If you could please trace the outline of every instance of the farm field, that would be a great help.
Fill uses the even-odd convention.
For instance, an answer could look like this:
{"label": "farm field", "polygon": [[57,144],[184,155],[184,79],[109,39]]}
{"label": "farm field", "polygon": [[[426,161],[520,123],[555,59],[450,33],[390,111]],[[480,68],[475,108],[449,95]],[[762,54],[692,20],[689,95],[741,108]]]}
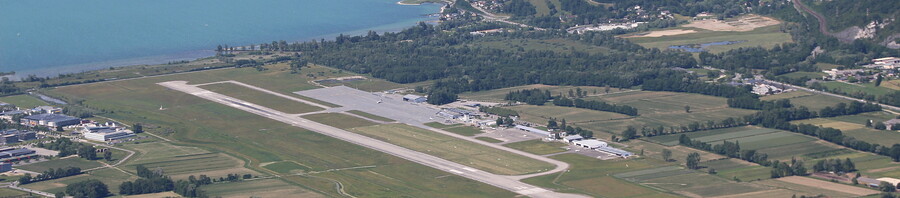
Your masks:
{"label": "farm field", "polygon": [[519,142],[504,144],[504,146],[520,150],[531,153],[540,155],[544,155],[562,152],[566,151],[564,147],[568,145],[560,142],[544,142],[539,139],[537,140],[531,140]]}
{"label": "farm field", "polygon": [[270,164],[264,165],[262,166],[265,168],[275,172],[284,174],[288,173],[291,173],[295,171],[304,171],[309,169],[308,167],[304,166],[292,161],[284,161],[280,162],[275,162]]}
{"label": "farm field", "polygon": [[706,167],[705,170],[714,169],[716,172],[716,176],[729,180],[737,179],[741,181],[749,181],[765,179],[769,179],[771,175],[771,168],[758,165],[736,159],[728,158],[720,159],[701,162],[701,166]]}
{"label": "farm field", "polygon": [[313,114],[302,116],[304,118],[320,123],[342,129],[346,129],[360,127],[376,125],[376,123],[360,118],[345,114],[339,113],[319,113],[317,114]]}
{"label": "farm field", "polygon": [[174,179],[184,179],[191,175],[197,175],[204,174],[213,177],[221,177],[230,174],[248,174],[259,175],[258,172],[247,169],[243,167],[243,161],[220,153],[205,153],[203,154],[198,154],[175,156],[157,160],[152,162],[134,163],[129,163],[127,166],[130,170],[138,165],[142,165],[152,170],[157,169],[162,169],[166,175],[170,176]]}
{"label": "farm field", "polygon": [[[459,94],[460,99],[481,101],[502,102],[506,102],[504,99],[506,94],[512,91],[531,89],[549,90],[551,94],[555,96],[560,94],[567,95],[569,90],[575,90],[576,88],[580,88],[584,91],[588,91],[588,95],[603,94],[605,93],[605,87],[583,86],[558,86],[535,84],[533,85],[528,85],[505,88],[475,92],[468,92]],[[620,92],[626,90],[615,88],[610,88],[610,93]]]}
{"label": "farm field", "polygon": [[54,169],[70,167],[77,167],[82,169],[86,169],[98,167],[102,166],[102,164],[96,161],[92,161],[83,159],[76,156],[74,156],[64,159],[56,159],[48,161],[39,162],[31,164],[20,166],[16,166],[16,168],[26,170],[37,172],[42,172],[50,169]]}
{"label": "farm field", "polygon": [[780,76],[792,78],[797,78],[806,77],[810,79],[820,79],[827,74],[820,72],[803,72],[799,71],[797,72],[793,72],[785,74],[779,75]]}
{"label": "farm field", "polygon": [[324,110],[324,109],[304,103],[292,100],[267,93],[232,83],[218,83],[216,84],[204,85],[199,87],[210,91],[218,93],[238,99],[270,108],[286,113],[297,114]]}
{"label": "farm field", "polygon": [[886,81],[882,82],[881,87],[887,88],[895,90],[900,90],[900,79],[898,79],[894,80]]}
{"label": "farm field", "polygon": [[172,191],[168,191],[166,192],[154,193],[137,195],[123,196],[126,198],[149,198],[168,197],[182,197],[176,193]]}
{"label": "farm field", "polygon": [[49,104],[37,98],[27,95],[14,95],[12,96],[8,96],[0,97],[0,102],[7,103],[11,104],[24,109],[25,108],[31,108],[39,106],[47,105]]}
{"label": "farm field", "polygon": [[355,114],[356,115],[371,119],[386,122],[394,122],[395,120],[390,119],[379,116],[369,113],[357,110],[350,110],[352,111],[347,111],[347,113]]}
{"label": "farm field", "polygon": [[832,197],[855,197],[879,193],[877,191],[870,189],[845,185],[806,177],[796,176],[791,176],[777,179],[767,180],[759,182],[753,182],[759,184],[775,186],[801,192],[808,195],[821,194]]}
{"label": "farm field", "polygon": [[539,106],[531,105],[519,105],[506,108],[517,111],[523,120],[538,124],[546,124],[550,117],[551,116],[559,121],[559,120],[564,119],[569,123],[576,123],[596,121],[602,121],[626,118],[631,117],[627,115],[616,113],[569,107],[564,107],[548,105]]}
{"label": "farm field", "polygon": [[779,30],[779,26],[770,26],[757,28],[751,31],[740,32],[730,31],[712,31],[689,27],[679,27],[668,30],[677,30],[696,31],[692,33],[672,35],[656,37],[629,37],[628,39],[642,46],[650,48],[669,49],[669,46],[677,45],[700,44],[725,41],[747,41],[745,42],[728,45],[711,46],[706,48],[710,53],[719,53],[734,49],[760,46],[766,48],[771,48],[778,44],[792,42],[790,35]]}
{"label": "farm field", "polygon": [[132,181],[138,178],[137,176],[128,175],[116,169],[106,168],[79,175],[56,179],[44,181],[23,185],[25,188],[48,192],[55,193],[64,191],[66,186],[70,184],[90,179],[96,179],[106,184],[112,193],[118,192],[118,186],[125,181]]}
{"label": "farm field", "polygon": [[223,183],[219,183],[203,186],[199,189],[205,190],[210,197],[236,198],[253,197],[327,197],[318,193],[307,190],[297,186],[292,185],[278,179],[257,179],[255,180]]}
{"label": "farm field", "polygon": [[894,118],[894,115],[886,112],[871,112],[861,114],[828,118],[818,118],[791,122],[794,123],[802,123],[815,125],[823,127],[828,127],[842,130],[843,134],[855,138],[855,139],[877,144],[889,146],[895,144],[900,143],[900,132],[883,130],[878,130],[866,127],[865,124],[868,120],[872,120],[875,122],[882,122]]}
{"label": "farm field", "polygon": [[400,124],[388,124],[365,127],[349,129],[352,131],[400,146],[428,154],[492,173],[508,175],[517,175],[547,171],[553,168],[553,165],[540,161],[492,148],[465,140],[459,139],[416,127]]}
{"label": "farm field", "polygon": [[[110,110],[114,112],[100,115],[122,121],[140,121],[145,124],[145,130],[176,141],[179,145],[204,148],[210,151],[226,153],[247,163],[245,167],[255,170],[262,170],[260,163],[286,161],[298,161],[316,171],[340,168],[378,165],[374,172],[383,176],[371,178],[367,181],[349,180],[342,183],[348,193],[355,196],[363,194],[380,197],[394,197],[404,195],[418,197],[468,195],[486,197],[511,196],[511,192],[456,176],[448,176],[439,181],[433,178],[447,173],[389,155],[265,118],[157,85],[154,83],[178,80],[186,80],[193,84],[235,80],[288,95],[296,91],[317,88],[307,82],[316,79],[351,75],[347,72],[340,73],[336,70],[315,66],[304,68],[302,74],[290,74],[287,64],[265,65],[270,70],[260,71],[250,68],[232,68],[119,81],[62,87],[44,91],[49,95],[68,100],[84,100],[84,104],[100,110]],[[298,179],[290,184],[308,186],[316,192],[331,196],[340,196],[333,184],[326,179]],[[360,177],[371,172],[348,172],[332,176],[338,178]],[[365,191],[357,189],[380,189],[390,188],[392,191]],[[403,183],[393,182],[394,178],[405,178]],[[413,170],[421,174],[408,175]],[[161,104],[165,109],[159,111]],[[315,78],[306,76],[311,73]]]}
{"label": "farm field", "polygon": [[826,82],[821,82],[820,84],[831,90],[837,89],[843,92],[850,93],[862,92],[879,97],[888,93],[895,91],[895,90],[888,88],[882,87],[878,87],[874,86],[874,83],[869,83],[853,84],[841,82],[833,81],[828,81]]}
{"label": "farm field", "polygon": [[[825,153],[839,153],[835,151],[846,149],[845,148],[818,140],[812,137],[786,131],[748,126],[695,132],[686,133],[682,133],[693,139],[712,144],[721,144],[722,141],[739,142],[742,150],[757,150],[758,153],[767,153],[769,160],[788,160],[794,157],[801,159],[827,157],[820,154]],[[646,138],[652,141],[667,145],[677,145],[680,134],[673,134]]]}
{"label": "farm field", "polygon": [[804,91],[795,91],[791,92],[773,95],[764,96],[759,99],[768,101],[784,99],[789,99],[792,104],[797,107],[804,106],[812,110],[818,111],[826,107],[832,107],[840,103],[849,103],[853,101],[830,96],[822,95]]}
{"label": "farm field", "polygon": [[597,197],[602,196],[609,197],[680,197],[677,195],[629,182],[609,175],[646,169],[654,168],[660,161],[641,158],[630,160],[611,160],[605,161],[592,158],[577,154],[563,154],[550,157],[552,158],[566,162],[572,165],[569,171],[558,174],[554,174],[524,179],[524,182],[540,186],[555,191],[571,193],[579,193]]}

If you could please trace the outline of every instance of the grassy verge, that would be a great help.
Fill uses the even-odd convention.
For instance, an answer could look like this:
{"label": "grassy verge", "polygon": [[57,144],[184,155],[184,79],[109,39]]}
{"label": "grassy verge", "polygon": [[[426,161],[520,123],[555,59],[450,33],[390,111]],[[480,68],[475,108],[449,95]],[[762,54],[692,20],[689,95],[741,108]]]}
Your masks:
{"label": "grassy verge", "polygon": [[396,121],[394,120],[376,115],[361,111],[357,110],[346,111],[349,113],[353,114],[367,118],[374,120],[382,121],[387,122],[392,122]]}
{"label": "grassy verge", "polygon": [[287,113],[295,114],[311,112],[323,110],[322,108],[270,94],[243,86],[230,83],[219,83],[217,84],[205,85],[199,87],[204,89],[232,97],[252,103],[270,108]]}
{"label": "grassy verge", "polygon": [[314,114],[302,116],[304,118],[309,119],[316,122],[335,127],[342,129],[347,129],[359,127],[369,126],[376,125],[376,123],[367,120],[352,116],[340,113],[321,113],[317,114]]}
{"label": "grassy verge", "polygon": [[539,155],[543,155],[557,153],[567,151],[567,150],[561,147],[566,147],[566,143],[556,142],[544,142],[541,140],[528,140],[530,141],[525,141],[506,144],[504,146],[516,149],[535,154]]}

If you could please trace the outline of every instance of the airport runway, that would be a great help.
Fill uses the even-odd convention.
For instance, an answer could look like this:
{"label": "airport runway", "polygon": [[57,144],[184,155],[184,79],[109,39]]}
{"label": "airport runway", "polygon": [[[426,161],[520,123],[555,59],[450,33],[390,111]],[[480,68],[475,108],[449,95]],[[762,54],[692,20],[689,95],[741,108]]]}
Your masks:
{"label": "airport runway", "polygon": [[519,194],[537,198],[587,197],[586,196],[574,194],[558,193],[521,182],[513,176],[498,175],[482,171],[453,162],[429,155],[361,135],[301,118],[301,117],[285,113],[213,92],[190,85],[185,81],[171,81],[158,84],[174,90],[180,91],[222,104],[298,127],[303,128],[335,138],[389,154],[424,165],[511,191]]}

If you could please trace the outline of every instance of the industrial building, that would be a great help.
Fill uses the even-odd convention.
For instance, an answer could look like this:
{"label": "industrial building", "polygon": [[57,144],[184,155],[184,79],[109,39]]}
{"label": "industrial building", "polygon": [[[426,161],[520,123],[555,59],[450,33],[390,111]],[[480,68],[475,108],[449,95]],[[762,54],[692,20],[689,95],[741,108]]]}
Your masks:
{"label": "industrial building", "polygon": [[573,143],[577,146],[578,146],[590,149],[595,149],[603,147],[607,147],[609,145],[605,142],[600,141],[596,140],[591,139],[587,140],[576,141]]}
{"label": "industrial building", "polygon": [[405,101],[417,103],[426,102],[427,100],[427,98],[423,96],[414,95],[410,94],[406,94],[408,95],[403,96],[403,101]]}
{"label": "industrial building", "polygon": [[522,125],[516,125],[515,128],[521,130],[540,135],[547,137],[551,137],[551,133],[547,131],[534,128]]}
{"label": "industrial building", "polygon": [[2,162],[4,163],[0,163],[0,172],[7,172],[12,170],[12,163],[8,163]]}
{"label": "industrial building", "polygon": [[17,115],[24,115],[25,113],[24,111],[16,110],[10,110],[12,111],[8,111],[0,112],[0,119],[10,121],[8,122],[13,122],[13,117]]}
{"label": "industrial building", "polygon": [[21,148],[3,147],[5,148],[0,148],[0,160],[4,160],[4,161],[19,157],[29,156],[36,153],[36,151],[25,148]]}
{"label": "industrial building", "polygon": [[0,144],[11,144],[18,143],[19,141],[19,139],[17,135],[9,134],[11,135],[4,135],[0,136]]}
{"label": "industrial building", "polygon": [[82,121],[80,118],[65,115],[57,114],[39,114],[37,115],[33,115],[22,118],[21,123],[28,126],[45,126],[49,127],[66,126],[78,124]]}
{"label": "industrial building", "polygon": [[32,140],[37,139],[36,134],[37,133],[33,131],[29,131],[14,129],[9,129],[7,130],[0,130],[0,143],[7,144],[17,143],[18,142]]}
{"label": "industrial building", "polygon": [[55,107],[51,106],[39,106],[32,109],[31,110],[32,114],[58,114],[62,113],[62,108]]}
{"label": "industrial building", "polygon": [[574,143],[572,142],[583,140],[584,138],[582,136],[578,135],[571,135],[563,138],[563,140],[564,140],[569,143]]}
{"label": "industrial building", "polygon": [[120,128],[108,127],[86,127],[83,134],[85,139],[97,141],[107,141],[128,138],[136,136],[131,130],[124,129]]}
{"label": "industrial building", "polygon": [[633,153],[619,149],[613,147],[605,146],[603,147],[597,148],[596,150],[613,154],[623,157],[628,157],[633,155]]}

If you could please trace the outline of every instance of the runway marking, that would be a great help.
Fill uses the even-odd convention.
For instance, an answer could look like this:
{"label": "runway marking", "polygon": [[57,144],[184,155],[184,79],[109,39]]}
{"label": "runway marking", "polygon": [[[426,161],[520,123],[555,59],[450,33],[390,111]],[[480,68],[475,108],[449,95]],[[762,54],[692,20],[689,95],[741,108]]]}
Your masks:
{"label": "runway marking", "polygon": [[528,195],[535,194],[539,193],[548,192],[548,190],[540,188],[530,188],[532,189],[522,190],[516,191],[516,193],[524,195]]}
{"label": "runway marking", "polygon": [[478,170],[476,169],[471,168],[467,167],[466,167],[462,169],[472,172],[478,172]]}
{"label": "runway marking", "polygon": [[453,169],[449,169],[450,172],[458,174],[465,174],[463,172]]}

